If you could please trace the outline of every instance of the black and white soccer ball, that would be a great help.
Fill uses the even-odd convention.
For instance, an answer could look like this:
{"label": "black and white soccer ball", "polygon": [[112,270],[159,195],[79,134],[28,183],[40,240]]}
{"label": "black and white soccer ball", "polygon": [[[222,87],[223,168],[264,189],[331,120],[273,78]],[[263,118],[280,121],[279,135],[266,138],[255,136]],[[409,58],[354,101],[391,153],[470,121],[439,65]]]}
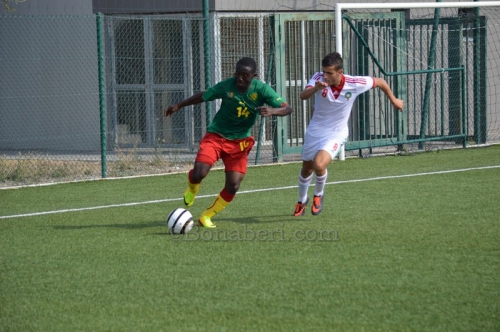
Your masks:
{"label": "black and white soccer ball", "polygon": [[192,214],[187,210],[182,208],[178,208],[170,212],[167,219],[167,226],[171,233],[176,234],[186,234],[190,231],[193,226],[193,219]]}

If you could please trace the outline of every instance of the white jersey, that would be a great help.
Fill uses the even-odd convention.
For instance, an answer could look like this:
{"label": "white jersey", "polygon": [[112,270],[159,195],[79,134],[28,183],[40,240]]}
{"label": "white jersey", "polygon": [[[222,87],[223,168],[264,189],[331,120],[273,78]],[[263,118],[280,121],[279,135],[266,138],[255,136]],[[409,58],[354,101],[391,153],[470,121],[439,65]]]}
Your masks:
{"label": "white jersey", "polygon": [[[353,104],[356,98],[361,94],[373,88],[375,83],[374,78],[367,76],[356,76],[342,75],[341,84],[337,87],[329,86],[315,93],[315,99],[313,116],[307,128],[307,135],[318,138],[322,138],[333,135],[348,136],[348,121]],[[317,72],[308,82],[307,87],[314,87],[317,80],[324,82],[324,77],[322,72]]]}

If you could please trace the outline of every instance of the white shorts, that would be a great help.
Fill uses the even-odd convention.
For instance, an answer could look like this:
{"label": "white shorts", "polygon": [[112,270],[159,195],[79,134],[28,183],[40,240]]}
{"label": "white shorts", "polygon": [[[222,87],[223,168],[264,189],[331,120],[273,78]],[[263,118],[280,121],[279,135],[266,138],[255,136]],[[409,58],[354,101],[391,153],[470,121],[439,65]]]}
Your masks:
{"label": "white shorts", "polygon": [[328,152],[331,156],[332,160],[337,156],[341,148],[347,140],[348,134],[337,135],[338,134],[323,138],[319,138],[307,135],[307,132],[302,152],[302,160],[307,161],[313,160],[317,153],[321,150]]}

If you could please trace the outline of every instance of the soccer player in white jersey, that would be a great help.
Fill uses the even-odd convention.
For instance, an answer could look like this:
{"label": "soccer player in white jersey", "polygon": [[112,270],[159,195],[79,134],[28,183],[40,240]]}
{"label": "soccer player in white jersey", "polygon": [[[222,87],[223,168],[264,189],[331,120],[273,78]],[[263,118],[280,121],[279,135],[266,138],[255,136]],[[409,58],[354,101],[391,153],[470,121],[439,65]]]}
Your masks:
{"label": "soccer player in white jersey", "polygon": [[340,53],[334,52],[325,56],[322,61],[322,72],[315,73],[305,88],[300,94],[300,99],[305,100],[315,96],[313,114],[306,131],[302,154],[302,168],[299,175],[299,193],[294,216],[304,216],[309,199],[307,193],[314,174],[315,175],[314,196],[311,208],[312,215],[318,215],[323,209],[324,188],[327,178],[327,166],[338,154],[348,137],[348,121],[354,101],[359,95],[373,88],[380,88],[387,96],[396,110],[403,110],[403,101],[395,97],[386,81],[382,78],[377,78],[366,76],[352,76],[343,74],[343,61]]}

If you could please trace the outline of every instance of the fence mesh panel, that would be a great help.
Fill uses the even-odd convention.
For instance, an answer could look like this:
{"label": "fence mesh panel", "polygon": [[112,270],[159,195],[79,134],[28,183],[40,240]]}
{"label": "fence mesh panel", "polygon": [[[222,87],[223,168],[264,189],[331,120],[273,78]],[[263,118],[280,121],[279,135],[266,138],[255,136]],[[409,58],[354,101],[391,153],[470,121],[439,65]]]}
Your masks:
{"label": "fence mesh panel", "polygon": [[[199,10],[188,12],[185,2],[177,1],[178,12],[161,11],[166,2],[154,2],[155,10],[165,13],[160,15],[143,3],[139,14],[129,14],[135,7],[102,16],[102,33],[98,33],[98,15],[17,16],[6,13],[0,19],[0,186],[102,178],[104,162],[107,177],[164,173],[188,170],[192,165],[200,140],[206,132],[207,122],[213,117],[219,106],[217,101],[186,107],[171,117],[163,118],[164,108],[207,88],[205,68],[210,65],[211,85],[232,75],[238,58],[249,56],[258,60],[258,78],[277,88],[276,83],[286,81],[286,98],[294,107],[294,112],[282,130],[287,134],[288,144],[300,148],[304,129],[309,120],[312,101],[302,102],[296,97],[312,73],[321,69],[320,62],[324,52],[317,49],[334,47],[333,7],[311,6],[304,10],[322,9],[332,11],[328,20],[308,20],[318,13],[299,13],[284,26],[274,27],[273,12],[257,14],[210,13],[210,40],[204,38],[204,19]],[[500,128],[498,103],[500,6],[480,9],[480,19],[476,21],[473,10],[443,9],[437,33],[436,53],[432,67],[429,61],[435,11],[412,9],[403,28],[391,25],[376,25],[371,21],[365,24],[358,14],[392,13],[390,10],[349,10],[347,14],[389,72],[394,61],[391,52],[404,53],[404,67],[407,71],[466,66],[465,92],[459,93],[460,80],[452,72],[432,73],[431,88],[426,91],[426,75],[407,75],[404,80],[386,77],[389,83],[404,86],[406,107],[404,140],[423,138],[433,142],[427,146],[441,148],[447,144],[458,145],[456,140],[433,140],[464,129],[469,144],[500,143]],[[399,149],[394,118],[386,99],[367,94],[371,99],[357,105],[351,118],[351,141],[370,142],[379,139],[390,139],[388,146],[377,146],[377,152],[393,152]],[[276,119],[257,120],[252,133],[261,142],[250,152],[250,165],[274,162],[278,153],[274,140],[278,137]],[[359,57],[365,49],[353,33],[346,30],[344,53],[349,73],[383,76],[368,56]],[[283,29],[287,53],[275,54],[274,29]],[[404,35],[402,50],[395,51],[393,38]],[[286,65],[286,73],[275,73],[278,56]],[[456,122],[461,116],[450,111],[454,107],[465,112],[466,122]],[[104,82],[99,81],[99,55],[103,57]],[[114,2],[96,1],[100,8],[111,8]],[[301,157],[293,151],[283,160],[297,160]],[[101,130],[101,107],[105,109],[105,127]],[[210,63],[206,63],[205,45],[209,45]],[[302,50],[301,38],[311,43]],[[409,149],[421,149],[421,144],[412,144]],[[104,46],[100,53],[98,37]],[[428,116],[421,117],[425,107]],[[351,156],[359,152],[350,149]],[[477,59],[483,59],[478,68]],[[100,96],[100,86],[105,88]]]}
{"label": "fence mesh panel", "polygon": [[0,182],[13,181],[21,183],[44,182],[63,178],[79,179],[100,175],[100,141],[96,28],[96,20],[94,16],[76,17],[24,16],[10,17],[0,17],[1,44],[0,51]]}
{"label": "fence mesh panel", "polygon": [[[44,182],[101,178],[101,138],[99,92],[97,16],[1,16],[2,45],[9,45],[0,49],[1,82],[0,161],[0,185],[25,184]],[[208,115],[205,103],[184,108],[171,117],[163,118],[163,110],[168,106],[206,89],[203,26],[204,19],[199,17],[173,17],[165,15],[104,15],[102,36],[104,47],[106,129],[106,160],[107,176],[111,177],[181,171],[191,167],[200,140],[206,131],[207,117],[213,117],[219,105],[213,101],[212,113]],[[243,56],[253,56],[258,62],[259,79],[272,83],[274,73],[270,56],[271,34],[268,15],[248,17],[217,17],[213,24],[215,32],[211,37],[212,84],[233,75],[236,62]],[[250,155],[250,163],[265,163],[274,160],[271,142],[273,123],[271,118],[265,123],[257,122],[252,134],[263,139],[261,146]]]}

